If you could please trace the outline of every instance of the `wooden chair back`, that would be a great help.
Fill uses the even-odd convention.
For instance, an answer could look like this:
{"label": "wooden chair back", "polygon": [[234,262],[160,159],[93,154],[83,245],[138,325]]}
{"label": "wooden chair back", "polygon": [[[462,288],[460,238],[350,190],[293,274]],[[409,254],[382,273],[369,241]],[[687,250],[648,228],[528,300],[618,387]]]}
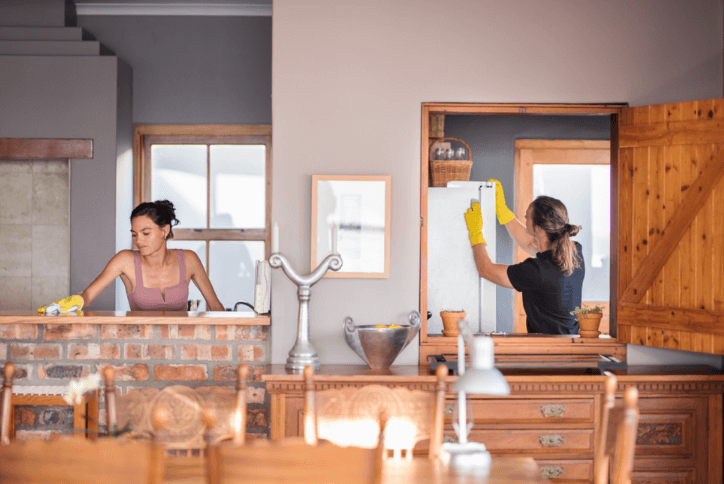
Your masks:
{"label": "wooden chair back", "polygon": [[594,456],[594,484],[630,484],[634,460],[639,416],[638,403],[638,390],[633,386],[626,387],[623,400],[615,401],[615,392],[618,384],[614,375],[606,374],[605,389],[601,413],[601,425],[598,433]]}
{"label": "wooden chair back", "polygon": [[11,421],[12,393],[12,388],[15,370],[14,364],[8,360],[4,366],[4,380],[2,390],[0,397],[0,445],[9,445]]}
{"label": "wooden chair back", "polygon": [[[26,442],[15,441],[0,448],[0,481],[4,484],[121,484],[136,483],[163,484],[164,447],[155,437],[151,442],[132,442],[115,439],[105,439],[91,440],[76,436],[68,438],[64,437],[51,440],[33,440]],[[160,406],[155,409],[153,418],[156,431],[154,435],[162,434],[162,428],[168,418],[168,412]]]}
{"label": "wooden chair back", "polygon": [[[213,429],[216,423],[216,416],[213,408],[207,407],[204,412],[204,419],[209,440],[206,462],[206,484],[239,484],[244,483],[267,484],[286,482],[292,482],[296,484],[316,484],[330,482],[341,484],[375,484],[380,482],[381,477],[383,446],[384,436],[380,435],[377,440],[380,444],[374,448],[340,447],[328,442],[317,445],[308,445],[302,438],[291,438],[276,442],[260,439],[242,446],[221,444],[215,437]],[[385,429],[385,417],[382,416],[377,428]]]}
{"label": "wooden chair back", "polygon": [[248,365],[240,365],[237,371],[237,381],[236,390],[230,388],[208,387],[192,388],[180,385],[169,386],[162,389],[150,388],[119,395],[115,385],[113,367],[106,367],[103,371],[105,384],[108,431],[114,433],[128,433],[134,437],[148,437],[152,431],[151,418],[151,410],[160,403],[168,409],[169,419],[166,429],[167,437],[165,443],[166,447],[177,454],[189,456],[200,453],[206,446],[204,435],[205,430],[202,418],[202,409],[207,406],[216,408],[219,424],[215,430],[219,440],[232,440],[239,445],[245,441]]}
{"label": "wooden chair back", "polygon": [[391,450],[395,458],[400,458],[403,450],[408,459],[412,458],[412,450],[418,442],[429,439],[429,458],[436,459],[442,447],[447,367],[441,364],[436,371],[436,386],[433,391],[411,390],[404,388],[394,388],[381,385],[369,385],[319,391],[315,391],[313,369],[307,366],[304,371],[305,387],[305,401],[303,418],[304,440],[311,445],[316,445],[321,438],[337,445],[370,448],[376,448],[381,431],[379,427],[379,415],[386,415],[386,428],[382,429],[385,436],[383,447],[386,451]]}

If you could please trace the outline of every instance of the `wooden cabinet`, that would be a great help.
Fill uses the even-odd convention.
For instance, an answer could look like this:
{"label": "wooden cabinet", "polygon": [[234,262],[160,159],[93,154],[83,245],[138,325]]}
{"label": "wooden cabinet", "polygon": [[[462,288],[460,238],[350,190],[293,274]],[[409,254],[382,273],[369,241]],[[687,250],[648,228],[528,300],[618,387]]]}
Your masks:
{"label": "wooden cabinet", "polygon": [[[532,456],[538,463],[542,474],[553,482],[578,483],[593,482],[593,451],[599,424],[604,377],[600,375],[571,374],[523,374],[506,374],[512,393],[506,397],[467,396],[475,423],[469,439],[484,443],[493,455]],[[629,370],[616,370],[620,396],[627,385],[636,385],[640,393],[640,415],[633,483],[718,484],[722,482],[722,394],[724,390],[724,374],[712,369],[688,367],[629,367]],[[319,390],[349,386],[376,384],[433,390],[435,378],[426,366],[402,366],[378,372],[361,366],[323,366],[315,377],[315,387]],[[271,439],[302,435],[303,384],[301,375],[288,374],[281,365],[269,365],[262,376],[271,400]],[[455,438],[451,419],[455,396],[451,391],[447,402],[445,432],[447,438]],[[424,446],[415,451],[427,452]],[[449,377],[449,383],[453,383],[456,377]]]}

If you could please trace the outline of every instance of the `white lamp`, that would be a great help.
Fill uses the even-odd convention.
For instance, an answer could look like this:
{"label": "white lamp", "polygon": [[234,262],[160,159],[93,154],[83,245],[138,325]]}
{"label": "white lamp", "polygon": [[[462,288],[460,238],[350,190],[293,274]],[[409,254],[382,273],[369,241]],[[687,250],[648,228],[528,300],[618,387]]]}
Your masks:
{"label": "white lamp", "polygon": [[[458,340],[458,378],[452,388],[458,393],[458,409],[457,422],[452,422],[458,438],[458,443],[444,443],[441,450],[440,458],[460,472],[479,474],[488,474],[491,462],[490,455],[482,443],[468,442],[467,437],[472,427],[472,422],[467,423],[466,400],[466,394],[478,394],[503,396],[510,394],[509,386],[501,372],[494,367],[494,354],[492,338],[483,336],[474,337],[466,320],[462,319],[458,322],[459,335]],[[470,351],[471,366],[466,372],[465,365],[465,346],[466,342]]]}

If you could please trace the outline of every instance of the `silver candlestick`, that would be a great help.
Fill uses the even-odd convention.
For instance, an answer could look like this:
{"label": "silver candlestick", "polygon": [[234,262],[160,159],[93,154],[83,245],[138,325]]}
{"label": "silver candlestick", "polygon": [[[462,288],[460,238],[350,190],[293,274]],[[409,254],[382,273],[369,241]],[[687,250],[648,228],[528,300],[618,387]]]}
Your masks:
{"label": "silver candlestick", "polygon": [[317,353],[310,341],[309,314],[310,287],[320,280],[329,269],[336,271],[340,270],[342,266],[342,258],[333,248],[333,253],[327,256],[313,272],[303,275],[296,272],[287,258],[278,252],[270,255],[269,263],[272,268],[281,268],[291,281],[298,286],[297,292],[299,304],[297,338],[293,347],[290,351],[286,364],[286,369],[297,370],[302,370],[307,366],[311,366],[315,369],[319,369],[320,365]]}

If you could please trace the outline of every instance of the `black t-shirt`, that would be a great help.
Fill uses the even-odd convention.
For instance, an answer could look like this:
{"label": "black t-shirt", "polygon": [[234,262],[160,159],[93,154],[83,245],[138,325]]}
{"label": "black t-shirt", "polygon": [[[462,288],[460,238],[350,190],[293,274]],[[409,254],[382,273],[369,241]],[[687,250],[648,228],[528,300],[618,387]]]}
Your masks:
{"label": "black t-shirt", "polygon": [[581,245],[575,241],[576,248],[580,259],[580,267],[568,276],[555,264],[550,250],[537,253],[535,258],[529,258],[522,262],[508,267],[507,272],[510,281],[515,290],[522,292],[523,304],[527,319],[527,332],[532,333],[559,334],[577,334],[579,327],[577,320],[571,313],[576,307],[581,305],[582,297],[582,287],[585,271]]}

